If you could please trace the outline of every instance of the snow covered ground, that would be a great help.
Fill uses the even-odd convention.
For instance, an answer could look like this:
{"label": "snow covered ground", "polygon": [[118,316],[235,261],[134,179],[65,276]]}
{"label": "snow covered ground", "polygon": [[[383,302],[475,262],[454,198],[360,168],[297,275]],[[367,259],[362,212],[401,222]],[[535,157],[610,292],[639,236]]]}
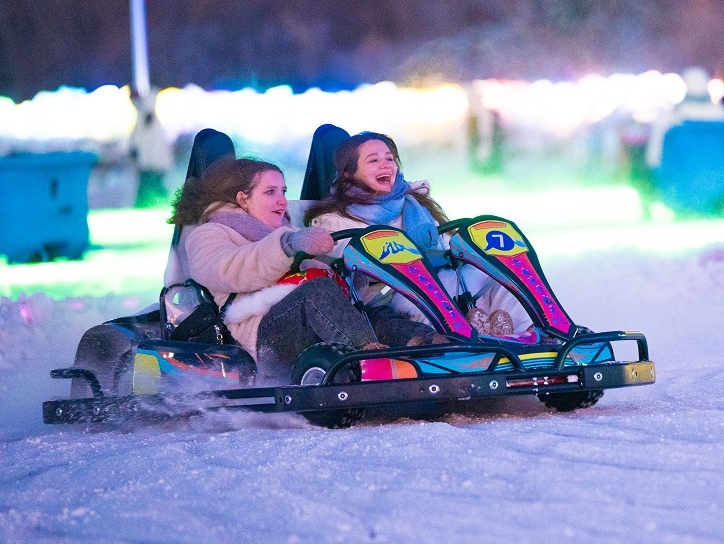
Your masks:
{"label": "snow covered ground", "polygon": [[130,281],[113,281],[114,290],[69,298],[51,298],[52,281],[43,292],[0,298],[0,543],[196,543],[200,542],[349,543],[537,542],[606,543],[719,543],[724,541],[724,333],[724,221],[703,224],[685,223],[670,232],[687,232],[687,240],[713,236],[713,241],[669,253],[617,245],[615,237],[642,238],[656,228],[641,224],[597,233],[596,251],[569,253],[554,249],[590,241],[593,230],[564,228],[528,235],[534,245],[539,244],[546,275],[572,318],[594,329],[633,329],[645,331],[657,369],[657,384],[609,391],[594,408],[563,414],[550,412],[535,398],[496,400],[468,406],[461,414],[429,417],[414,413],[372,414],[353,429],[334,431],[310,427],[301,417],[282,415],[217,414],[179,424],[152,425],[125,432],[42,425],[41,402],[69,394],[68,384],[48,378],[50,368],[70,365],[82,331],[104,320],[134,313],[154,301],[158,290],[148,278],[162,272],[166,244],[112,247],[86,259],[100,270],[127,270]]}

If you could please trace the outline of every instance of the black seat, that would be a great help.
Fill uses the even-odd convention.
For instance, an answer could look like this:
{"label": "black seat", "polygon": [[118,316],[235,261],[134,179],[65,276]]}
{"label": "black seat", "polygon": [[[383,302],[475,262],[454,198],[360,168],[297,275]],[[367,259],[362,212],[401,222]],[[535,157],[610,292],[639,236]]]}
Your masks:
{"label": "black seat", "polygon": [[318,127],[314,132],[300,198],[302,200],[321,200],[329,194],[332,183],[336,176],[336,169],[334,161],[334,154],[340,143],[351,136],[343,129],[331,124],[325,124]]}
{"label": "black seat", "polygon": [[[164,287],[160,295],[160,315],[163,337],[169,339],[204,341],[214,342],[218,337],[223,336],[223,341],[228,343],[232,341],[219,316],[219,310],[208,291],[188,277],[185,252],[180,246],[182,227],[175,226],[164,278]],[[236,159],[236,151],[232,140],[227,134],[207,127],[198,132],[193,142],[185,183],[192,178],[199,179],[208,167],[224,158]]]}
{"label": "black seat", "polygon": [[[193,141],[187,172],[185,180],[192,178],[200,178],[203,173],[210,165],[223,158],[236,158],[236,152],[232,139],[226,134],[211,128],[205,128],[198,132]],[[177,245],[180,236],[181,228],[175,227],[172,241],[172,245]]]}
{"label": "black seat", "polygon": [[[215,337],[221,334],[225,343],[232,340],[222,321],[221,311],[216,305],[208,290],[189,278],[182,238],[182,228],[177,226],[174,230],[164,281],[164,287],[160,296],[160,314],[163,337],[167,339],[214,341]],[[302,192],[302,200],[318,200],[327,196],[336,174],[333,155],[340,143],[350,136],[348,132],[334,125],[326,124],[317,128],[313,136]],[[194,139],[185,183],[192,178],[199,178],[210,165],[224,158],[236,158],[234,144],[229,136],[214,129],[207,128],[200,131]],[[184,230],[184,238],[191,231],[188,225]]]}

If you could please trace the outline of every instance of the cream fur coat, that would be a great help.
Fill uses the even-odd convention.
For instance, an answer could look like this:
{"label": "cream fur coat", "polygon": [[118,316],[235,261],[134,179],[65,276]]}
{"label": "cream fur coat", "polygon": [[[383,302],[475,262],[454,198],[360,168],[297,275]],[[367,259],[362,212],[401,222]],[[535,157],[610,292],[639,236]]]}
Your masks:
{"label": "cream fur coat", "polygon": [[[220,308],[232,292],[238,294],[225,313],[225,322],[233,337],[255,358],[257,354],[257,330],[263,317],[273,305],[280,301],[297,286],[275,284],[289,270],[294,258],[286,256],[282,248],[280,238],[285,232],[296,229],[289,227],[279,227],[260,241],[252,242],[228,226],[212,222],[208,222],[194,228],[185,240],[184,248],[188,258],[188,266],[191,278],[208,288]],[[235,211],[226,207],[223,211]],[[239,209],[234,213],[246,213]]]}

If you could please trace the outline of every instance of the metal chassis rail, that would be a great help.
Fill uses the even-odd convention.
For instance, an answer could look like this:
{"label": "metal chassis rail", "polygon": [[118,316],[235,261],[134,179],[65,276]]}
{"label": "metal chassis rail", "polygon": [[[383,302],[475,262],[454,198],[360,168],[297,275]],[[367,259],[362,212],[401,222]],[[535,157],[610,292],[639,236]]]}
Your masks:
{"label": "metal chassis rail", "polygon": [[101,394],[91,398],[45,401],[43,405],[43,421],[50,424],[66,423],[119,422],[136,420],[160,420],[183,416],[198,415],[210,410],[244,410],[266,412],[305,412],[416,403],[463,401],[509,395],[530,395],[546,393],[560,393],[617,388],[655,383],[655,366],[652,361],[615,362],[567,367],[562,370],[545,369],[523,372],[516,370],[447,375],[431,378],[421,378],[313,386],[293,386],[220,390],[190,395],[140,395],[117,397],[108,397]]}

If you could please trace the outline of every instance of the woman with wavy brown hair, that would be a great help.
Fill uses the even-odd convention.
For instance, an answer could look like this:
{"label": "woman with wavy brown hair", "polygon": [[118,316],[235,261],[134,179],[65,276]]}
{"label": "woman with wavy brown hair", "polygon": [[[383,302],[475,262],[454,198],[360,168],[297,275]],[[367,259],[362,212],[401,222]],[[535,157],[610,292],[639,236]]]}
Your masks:
{"label": "woman with wavy brown hair", "polygon": [[368,323],[328,272],[310,261],[304,275],[288,273],[296,255],[301,252],[314,256],[332,251],[334,243],[328,232],[319,227],[297,228],[290,225],[287,213],[286,182],[280,169],[274,164],[253,159],[222,159],[204,171],[201,178],[189,178],[175,200],[170,222],[178,226],[196,225],[183,243],[191,279],[208,288],[220,308],[233,296],[224,313],[224,322],[234,339],[256,359],[261,380],[266,383],[289,383],[293,363],[303,350],[317,342],[340,343],[358,349],[375,349],[387,346],[378,343]]}
{"label": "woman with wavy brown hair", "polygon": [[[335,159],[337,174],[329,196],[311,206],[306,213],[304,220],[306,225],[319,226],[331,232],[377,224],[382,224],[400,228],[423,251],[449,249],[449,235],[439,235],[437,227],[448,220],[442,209],[430,196],[430,184],[426,181],[407,182],[401,171],[401,163],[397,146],[389,136],[373,132],[362,132],[343,141],[336,150]],[[533,324],[525,310],[507,290],[486,275],[466,265],[463,272],[468,285],[479,297],[475,308],[468,312],[468,320],[482,334],[500,336],[523,332]],[[366,278],[359,280],[358,290],[368,309],[374,327],[394,331],[389,321],[402,318],[426,321],[419,310],[397,293],[382,300],[379,295],[384,286]],[[448,291],[454,294],[457,287],[457,273],[449,268],[439,270],[438,275]],[[340,257],[345,244],[338,243],[331,255]],[[427,334],[426,341],[433,340]]]}

